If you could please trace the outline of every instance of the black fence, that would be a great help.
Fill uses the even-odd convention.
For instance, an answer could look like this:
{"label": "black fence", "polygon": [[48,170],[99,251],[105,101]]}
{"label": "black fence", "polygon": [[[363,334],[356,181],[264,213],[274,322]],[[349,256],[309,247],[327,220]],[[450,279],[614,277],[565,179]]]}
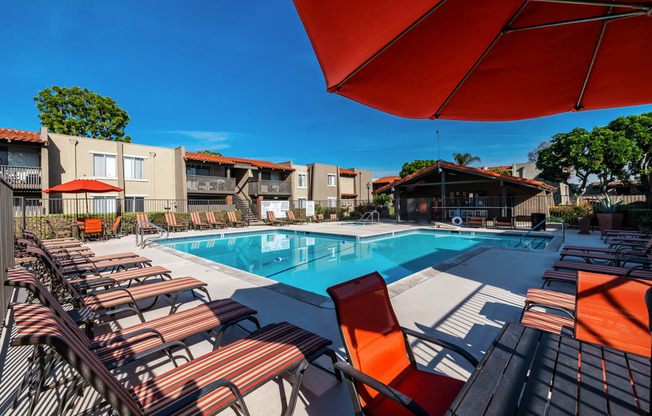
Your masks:
{"label": "black fence", "polygon": [[10,299],[11,289],[4,285],[7,275],[7,268],[13,267],[14,263],[14,241],[12,211],[13,191],[10,185],[3,180],[0,180],[0,286],[0,327],[4,322],[5,316]]}

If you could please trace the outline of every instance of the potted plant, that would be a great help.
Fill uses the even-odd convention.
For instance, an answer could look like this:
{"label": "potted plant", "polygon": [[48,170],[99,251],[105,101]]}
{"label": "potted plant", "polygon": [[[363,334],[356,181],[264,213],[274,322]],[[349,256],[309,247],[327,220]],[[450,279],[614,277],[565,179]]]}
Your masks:
{"label": "potted plant", "polygon": [[590,234],[591,218],[592,213],[591,208],[589,204],[585,203],[586,204],[575,204],[575,211],[578,217],[577,218],[579,229],[579,234]]}
{"label": "potted plant", "polygon": [[623,214],[616,212],[618,207],[622,202],[620,196],[617,201],[613,202],[609,196],[604,194],[598,198],[599,203],[597,206],[598,211],[600,211],[597,215],[600,231],[603,232],[607,230],[619,230],[622,224]]}
{"label": "potted plant", "polygon": [[647,212],[638,217],[638,229],[641,231],[648,231],[652,229],[652,213]]}

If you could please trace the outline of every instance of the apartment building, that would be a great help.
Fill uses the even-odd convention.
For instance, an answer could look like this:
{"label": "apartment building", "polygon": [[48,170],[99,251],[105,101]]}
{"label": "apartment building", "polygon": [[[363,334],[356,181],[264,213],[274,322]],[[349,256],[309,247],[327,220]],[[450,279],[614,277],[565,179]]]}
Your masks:
{"label": "apartment building", "polygon": [[[49,160],[50,187],[76,179],[95,179],[122,188],[122,192],[87,195],[92,201],[92,212],[114,212],[118,208],[126,212],[138,212],[145,211],[145,200],[179,200],[186,199],[184,178],[185,172],[182,155],[184,151],[183,147],[174,149],[136,144],[94,139],[51,133],[47,133]],[[72,197],[65,195],[50,195],[51,199]],[[116,208],[116,200],[124,200],[124,206]]]}
{"label": "apartment building", "polygon": [[41,198],[41,190],[49,188],[48,153],[47,129],[43,128],[38,132],[0,128],[0,176],[12,186],[15,196],[27,198]]}
{"label": "apartment building", "polygon": [[295,202],[297,208],[305,208],[310,195],[309,193],[308,178],[308,166],[295,164],[291,161],[285,162],[279,164],[293,169],[292,178],[291,200]]}
{"label": "apartment building", "polygon": [[354,168],[350,169],[345,169],[335,165],[330,165],[318,163],[307,164],[308,184],[309,188],[308,193],[308,198],[323,206],[332,207],[350,208],[360,203],[372,200],[371,192],[372,184],[372,174],[370,170],[366,170]]}

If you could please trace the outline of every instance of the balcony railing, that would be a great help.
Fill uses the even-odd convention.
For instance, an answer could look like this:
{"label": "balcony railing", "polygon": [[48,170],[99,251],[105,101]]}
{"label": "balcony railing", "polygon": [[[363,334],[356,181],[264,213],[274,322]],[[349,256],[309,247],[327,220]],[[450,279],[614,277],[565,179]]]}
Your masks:
{"label": "balcony railing", "polygon": [[287,182],[280,181],[266,180],[259,181],[255,180],[253,181],[249,180],[249,195],[291,195],[292,188],[291,183]]}
{"label": "balcony railing", "polygon": [[210,176],[194,175],[187,175],[187,187],[188,191],[193,192],[227,194],[233,194],[235,191],[235,178],[230,178]]}
{"label": "balcony railing", "polygon": [[32,167],[14,166],[0,165],[0,177],[12,185],[15,190],[41,190],[41,167]]}

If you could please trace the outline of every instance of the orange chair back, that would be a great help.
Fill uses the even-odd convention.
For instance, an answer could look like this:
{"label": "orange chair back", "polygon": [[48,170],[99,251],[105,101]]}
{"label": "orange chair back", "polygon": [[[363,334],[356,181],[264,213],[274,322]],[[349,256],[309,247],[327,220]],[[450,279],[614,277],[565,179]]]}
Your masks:
{"label": "orange chair back", "polygon": [[330,214],[330,219],[333,220],[337,220],[337,215],[335,214]]}
{"label": "orange chair back", "polygon": [[227,211],[227,213],[229,220],[230,221],[236,223],[234,222],[238,222],[234,211]]}
{"label": "orange chair back", "polygon": [[320,220],[324,220],[324,218],[323,214],[318,214],[318,219]]}
{"label": "orange chair back", "polygon": [[578,272],[576,304],[575,337],[580,339],[643,355],[649,356],[652,339],[648,327],[648,313],[645,302],[645,293],[652,285],[652,281],[584,272]]}
{"label": "orange chair back", "polygon": [[[403,334],[390,302],[386,284],[378,272],[375,272],[326,289],[334,302],[339,326],[344,345],[353,367],[388,385],[411,365],[407,353]],[[357,387],[363,407],[371,402],[379,393],[358,382]]]}
{"label": "orange chair back", "polygon": [[267,211],[267,215],[269,220],[273,222],[276,221],[274,212],[272,211]]}
{"label": "orange chair back", "polygon": [[177,225],[175,213],[165,213],[165,219],[169,226],[175,226]]}
{"label": "orange chair back", "polygon": [[295,221],[296,219],[294,215],[293,211],[289,210],[285,212],[289,220],[290,219],[291,221]]}
{"label": "orange chair back", "polygon": [[209,211],[205,213],[208,221],[210,223],[214,223],[218,222],[216,220],[213,212],[211,212]]}
{"label": "orange chair back", "polygon": [[202,222],[201,220],[198,212],[193,212],[189,215],[191,215],[191,219],[194,224],[202,224]]}
{"label": "orange chair back", "polygon": [[148,222],[149,222],[148,217],[149,216],[145,213],[139,213],[137,214],[136,215],[136,221],[139,222],[143,222],[141,221]]}
{"label": "orange chair back", "polygon": [[312,220],[315,221],[317,221],[318,220],[316,215],[313,214],[312,216]]}
{"label": "orange chair back", "polygon": [[100,218],[88,218],[84,219],[84,232],[85,234],[96,233],[100,233],[103,231],[102,226],[102,219]]}
{"label": "orange chair back", "polygon": [[112,231],[116,231],[118,227],[120,224],[121,220],[121,216],[118,216],[115,221],[112,228]]}

